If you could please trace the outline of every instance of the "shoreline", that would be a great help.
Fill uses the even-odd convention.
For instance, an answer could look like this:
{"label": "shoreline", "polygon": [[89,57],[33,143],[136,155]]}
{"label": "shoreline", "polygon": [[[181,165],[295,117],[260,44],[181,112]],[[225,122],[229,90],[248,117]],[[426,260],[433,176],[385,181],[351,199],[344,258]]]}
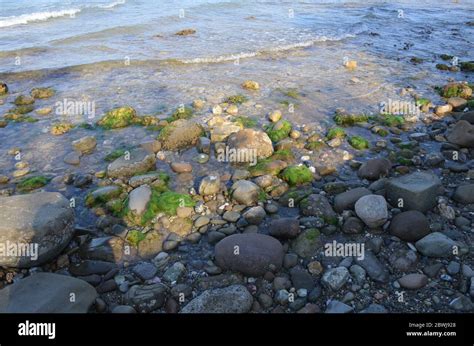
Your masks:
{"label": "shoreline", "polygon": [[[447,106],[419,97],[415,90],[401,89],[401,95],[413,95],[421,116],[414,119],[394,114],[352,114],[339,109],[330,121],[299,126],[292,117],[291,107],[305,99],[298,89],[275,90],[288,101],[278,109],[258,108],[252,99],[264,85],[250,80],[241,82],[241,92],[221,98],[219,102],[197,99],[191,104],[180,106],[165,119],[138,113],[131,107],[116,107],[95,120],[93,126],[54,121],[45,134],[69,142],[68,149],[51,163],[65,162],[67,168],[52,169],[46,174],[30,166],[31,153],[9,147],[8,172],[3,172],[0,181],[5,184],[0,200],[2,217],[10,222],[3,231],[22,226],[12,213],[9,195],[18,196],[15,203],[36,210],[43,208],[64,209],[64,213],[32,215],[46,220],[33,224],[34,232],[51,232],[39,244],[43,248],[42,269],[26,270],[7,269],[1,272],[3,286],[43,271],[71,275],[92,286],[98,295],[88,294],[79,311],[114,312],[324,312],[473,312],[474,285],[472,185],[462,188],[474,175],[472,156],[473,140],[468,129],[474,121],[471,88],[466,83],[439,89],[459,111],[454,112]],[[57,98],[53,88],[36,88],[28,95],[11,99],[7,90],[6,99],[17,103],[2,131],[20,127],[25,131],[35,123],[17,121],[30,117],[37,104]],[[218,162],[215,153],[230,149],[255,149],[259,160],[255,166]],[[365,256],[324,256],[323,247],[334,242],[338,244],[364,245]],[[229,305],[205,305],[206,300],[218,295]],[[249,104],[259,110],[261,117],[241,115]],[[42,229],[44,222],[56,225],[59,220],[69,225]],[[465,113],[466,99],[470,100],[470,111]],[[55,276],[54,285],[61,285],[61,277]],[[143,138],[142,128],[149,128],[147,138]],[[56,193],[34,194],[42,189]],[[58,243],[45,240],[53,234]],[[44,293],[41,299],[57,299]],[[94,214],[93,223],[86,222]]]}

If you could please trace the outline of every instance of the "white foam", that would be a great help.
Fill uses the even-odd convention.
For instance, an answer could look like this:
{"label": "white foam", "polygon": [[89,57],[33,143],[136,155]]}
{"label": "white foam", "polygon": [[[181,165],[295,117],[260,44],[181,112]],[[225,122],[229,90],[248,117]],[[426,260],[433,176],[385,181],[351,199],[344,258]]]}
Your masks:
{"label": "white foam", "polygon": [[72,17],[81,11],[81,9],[70,9],[66,10],[46,12],[38,12],[29,14],[25,14],[18,16],[10,17],[0,20],[0,27],[6,27],[23,24],[26,24],[30,22],[45,21],[51,18],[55,18],[67,16],[71,16]]}
{"label": "white foam", "polygon": [[125,3],[125,0],[120,0],[113,2],[109,4],[100,5],[96,6],[100,8],[107,9],[112,8]]}
{"label": "white foam", "polygon": [[[38,12],[17,16],[7,17],[0,20],[0,27],[8,27],[18,25],[27,24],[33,22],[46,21],[53,18],[58,18],[68,16],[73,18],[77,14],[81,12],[85,8],[75,8],[73,9],[69,9],[53,11],[45,12]],[[125,3],[125,0],[118,0],[108,4],[86,7],[89,8],[96,8],[109,9],[114,7]]]}
{"label": "white foam", "polygon": [[225,55],[214,57],[203,57],[187,59],[178,59],[178,61],[185,64],[216,63],[234,61],[241,59],[250,58],[269,53],[275,53],[289,51],[294,49],[305,48],[309,47],[319,42],[332,41],[338,41],[347,38],[355,37],[355,34],[348,34],[343,36],[335,37],[319,36],[315,38],[308,40],[291,44],[281,45],[259,51],[251,52],[241,52],[243,53]]}

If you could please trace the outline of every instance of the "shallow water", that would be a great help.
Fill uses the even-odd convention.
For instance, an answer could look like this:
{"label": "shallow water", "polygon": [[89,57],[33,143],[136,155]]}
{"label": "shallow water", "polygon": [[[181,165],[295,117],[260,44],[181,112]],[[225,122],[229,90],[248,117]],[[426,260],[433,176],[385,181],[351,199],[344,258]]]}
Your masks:
{"label": "shallow water", "polygon": [[[58,92],[52,99],[36,101],[35,108],[54,107],[65,100],[95,102],[95,117],[91,119],[81,115],[65,119],[60,115],[41,116],[31,113],[41,121],[34,123],[13,123],[0,130],[0,174],[10,175],[14,169],[14,159],[6,153],[11,147],[20,147],[33,172],[58,175],[70,172],[94,172],[105,168],[104,156],[119,146],[133,146],[148,138],[155,138],[158,133],[142,128],[133,127],[121,130],[94,133],[98,139],[98,148],[92,155],[84,156],[78,168],[63,163],[64,156],[71,151],[71,141],[87,135],[91,131],[78,128],[63,136],[52,136],[48,130],[54,122],[62,119],[76,123],[95,122],[106,110],[127,104],[136,108],[139,114],[154,114],[164,118],[180,104],[189,104],[196,98],[207,100],[206,109],[197,115],[198,120],[208,116],[208,106],[221,102],[229,95],[243,93],[251,100],[240,106],[239,113],[257,118],[262,122],[269,111],[278,108],[297,126],[310,123],[329,124],[336,108],[342,107],[351,112],[378,112],[381,103],[390,99],[413,101],[411,97],[399,95],[402,88],[411,86],[420,95],[437,102],[433,86],[445,84],[449,79],[468,80],[467,74],[438,71],[435,67],[443,53],[457,56],[462,61],[474,60],[474,27],[465,24],[472,19],[473,1],[448,2],[432,1],[403,2],[363,1],[350,2],[336,1],[131,1],[0,1],[0,79],[7,83],[11,91],[0,106],[0,115],[14,106],[10,103],[20,94],[28,94],[32,87],[51,86]],[[239,85],[246,79],[257,80],[262,88],[257,92],[244,91]],[[358,61],[358,68],[350,72],[342,65],[345,59]],[[176,36],[175,32],[187,28],[196,29],[196,35]],[[300,95],[295,99],[287,96],[282,91],[295,88]],[[214,162],[206,169],[224,171],[225,167]],[[412,56],[426,60],[416,66],[409,61]],[[196,176],[205,175],[205,169],[195,166]],[[189,187],[190,182],[175,182],[178,188]],[[195,154],[194,149],[183,155],[189,161]],[[49,184],[48,189],[66,189],[61,185]],[[293,113],[282,102],[295,104]],[[184,17],[180,18],[180,9],[184,9]],[[79,191],[67,191],[68,196]]]}

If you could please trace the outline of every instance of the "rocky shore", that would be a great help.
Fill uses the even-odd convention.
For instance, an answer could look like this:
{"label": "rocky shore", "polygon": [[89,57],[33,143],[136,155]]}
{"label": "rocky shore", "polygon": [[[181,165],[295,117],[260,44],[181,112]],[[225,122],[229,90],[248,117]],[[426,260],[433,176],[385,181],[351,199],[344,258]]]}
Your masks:
{"label": "rocky shore", "polygon": [[[88,135],[73,139],[63,162],[72,168],[70,174],[53,176],[37,174],[22,157],[21,142],[9,151],[13,163],[11,171],[0,173],[0,245],[37,244],[36,257],[0,256],[0,312],[195,313],[309,313],[474,312],[474,182],[474,113],[473,84],[454,81],[436,89],[444,103],[435,104],[428,99],[435,95],[419,95],[412,89],[401,89],[402,95],[411,95],[416,106],[416,113],[355,114],[338,108],[331,126],[292,123],[289,103],[279,109],[268,109],[260,120],[244,116],[241,109],[261,87],[257,81],[242,81],[242,94],[231,95],[217,104],[199,99],[179,108],[166,119],[138,114],[130,105],[110,110],[94,123],[76,125],[66,122],[51,122],[50,136],[74,136],[75,131],[89,131]],[[56,101],[52,88],[34,88],[30,93],[12,96],[7,84],[0,83],[0,102],[12,102],[15,106],[0,119],[0,132],[23,123],[34,123],[54,110],[43,102]],[[132,126],[142,126],[156,132],[155,139],[130,148],[118,147],[112,152],[104,153],[103,169],[85,174],[76,172],[92,153],[103,150],[99,135],[105,131],[119,131]],[[79,227],[86,214],[77,212],[81,207],[94,215],[95,227]],[[298,98],[297,90],[287,90],[288,99]]]}

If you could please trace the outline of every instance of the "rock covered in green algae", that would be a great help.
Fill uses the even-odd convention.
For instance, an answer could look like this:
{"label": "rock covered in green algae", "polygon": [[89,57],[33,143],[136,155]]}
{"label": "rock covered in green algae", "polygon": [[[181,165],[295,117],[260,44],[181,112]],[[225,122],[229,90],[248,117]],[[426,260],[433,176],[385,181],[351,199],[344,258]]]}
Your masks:
{"label": "rock covered in green algae", "polygon": [[313,174],[309,168],[304,165],[294,165],[288,167],[284,169],[280,176],[284,180],[291,186],[299,185],[311,182],[313,179]]}
{"label": "rock covered in green algae", "polygon": [[8,93],[8,89],[9,91],[7,84],[3,82],[0,82],[0,95],[4,95]]}
{"label": "rock covered in green algae", "polygon": [[145,149],[139,148],[130,151],[128,155],[126,154],[118,158],[107,166],[107,173],[108,177],[115,178],[126,177],[128,178],[134,175],[147,172],[155,168],[156,158],[154,154],[148,153]]}
{"label": "rock covered in green algae", "polygon": [[361,150],[370,148],[369,147],[369,141],[364,138],[360,136],[354,136],[349,139],[349,141],[350,145],[356,149]]}
{"label": "rock covered in green algae", "polygon": [[34,103],[35,102],[34,98],[31,97],[27,95],[20,95],[14,100],[14,104],[18,106],[30,105]]}
{"label": "rock covered in green algae", "polygon": [[106,113],[97,123],[100,126],[106,129],[112,129],[121,128],[129,126],[138,122],[139,118],[136,112],[132,107],[128,106],[123,106],[125,107],[116,108]]}
{"label": "rock covered in green algae", "polygon": [[55,91],[51,88],[33,88],[31,91],[30,95],[35,99],[44,99],[49,98],[55,95]]}
{"label": "rock covered in green algae", "polygon": [[37,189],[46,185],[49,183],[50,179],[46,177],[42,176],[35,176],[33,177],[29,177],[22,180],[17,184],[17,189],[22,192],[28,192]]}
{"label": "rock covered in green algae", "polygon": [[269,126],[266,131],[268,135],[273,142],[277,142],[283,139],[288,137],[292,129],[292,126],[290,122],[286,120],[279,120],[279,121]]}

